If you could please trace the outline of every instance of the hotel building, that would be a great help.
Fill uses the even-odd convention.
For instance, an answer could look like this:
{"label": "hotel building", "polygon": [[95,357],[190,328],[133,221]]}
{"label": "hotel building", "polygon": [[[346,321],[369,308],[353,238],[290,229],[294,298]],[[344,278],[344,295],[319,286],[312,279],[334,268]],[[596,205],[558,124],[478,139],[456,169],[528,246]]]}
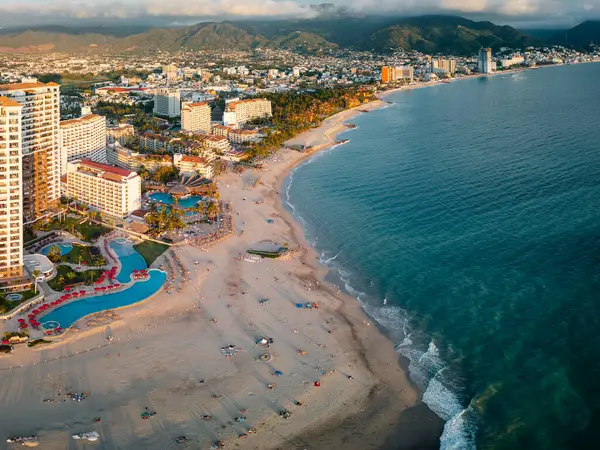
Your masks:
{"label": "hotel building", "polygon": [[226,126],[240,126],[251,120],[258,118],[270,117],[272,114],[271,102],[269,100],[257,98],[257,99],[238,100],[227,103],[223,117],[223,124]]}
{"label": "hotel building", "polygon": [[189,155],[175,154],[173,157],[173,164],[184,174],[198,174],[208,179],[212,179],[214,175],[214,169],[211,163],[202,157]]}
{"label": "hotel building", "polygon": [[173,118],[171,117],[178,117],[181,115],[180,94],[179,89],[173,88],[158,88],[155,93],[154,114],[158,116]]}
{"label": "hotel building", "polygon": [[60,122],[61,165],[61,175],[66,174],[66,166],[67,162],[72,162],[76,160],[87,159],[98,162],[106,162],[106,118],[95,114],[90,114],[79,118]]}
{"label": "hotel building", "polygon": [[478,60],[478,72],[486,74],[490,74],[493,72],[494,68],[492,61],[492,48],[482,48],[479,53]]}
{"label": "hotel building", "polygon": [[127,216],[141,207],[141,178],[133,171],[88,160],[82,160],[67,164],[67,174],[63,179],[68,197],[81,201],[105,214],[122,218]]}
{"label": "hotel building", "polygon": [[113,144],[114,142],[118,142],[122,145],[127,145],[135,135],[135,131],[133,125],[127,124],[118,124],[120,125],[111,126],[106,128],[106,139],[108,144]]}
{"label": "hotel building", "polygon": [[432,72],[443,71],[450,75],[454,75],[456,71],[456,60],[452,59],[437,58],[437,59],[432,60],[431,65]]}
{"label": "hotel building", "polygon": [[23,222],[22,209],[23,205],[22,186],[21,112],[23,108],[21,104],[0,95],[0,280],[6,281],[23,276]]}
{"label": "hotel building", "polygon": [[59,85],[54,83],[46,84],[35,82],[0,85],[0,96],[5,96],[17,102],[23,106],[21,114],[22,177],[23,205],[23,215],[28,222],[34,221],[53,212],[60,198],[60,148],[59,144],[60,100]]}
{"label": "hotel building", "polygon": [[206,102],[197,102],[195,103],[187,102],[182,103],[181,116],[181,127],[183,131],[190,132],[202,132],[208,134],[211,132],[211,108]]}
{"label": "hotel building", "polygon": [[412,82],[414,78],[414,68],[411,66],[400,66],[396,67],[390,66],[383,66],[381,74],[381,83],[389,83],[394,82],[400,80],[408,80]]}

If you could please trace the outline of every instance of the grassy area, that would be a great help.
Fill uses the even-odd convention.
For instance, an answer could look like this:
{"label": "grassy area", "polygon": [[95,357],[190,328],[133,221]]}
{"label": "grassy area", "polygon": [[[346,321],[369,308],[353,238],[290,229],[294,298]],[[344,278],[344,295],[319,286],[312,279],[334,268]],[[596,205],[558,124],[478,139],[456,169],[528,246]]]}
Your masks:
{"label": "grassy area", "polygon": [[77,219],[70,217],[66,217],[64,220],[60,221],[56,219],[42,225],[41,224],[40,230],[44,231],[63,230],[70,231],[77,227],[77,223],[79,219]]}
{"label": "grassy area", "polygon": [[39,288],[36,294],[32,288],[31,290],[16,292],[14,292],[23,295],[21,299],[17,301],[10,301],[5,299],[6,295],[10,294],[10,292],[6,293],[0,293],[0,312],[2,313],[7,312],[11,310],[39,294]]}
{"label": "grassy area", "polygon": [[148,267],[161,255],[170,247],[168,245],[155,242],[151,241],[145,241],[141,243],[134,246],[135,250],[144,258],[148,266]]}
{"label": "grassy area", "polygon": [[[65,255],[61,256],[61,261],[65,263],[79,264],[84,263],[89,266],[101,266],[107,264],[104,258],[97,247],[78,245],[74,243],[73,248],[70,252]],[[92,255],[93,249],[96,249],[96,256]]]}
{"label": "grassy area", "polygon": [[66,285],[70,285],[80,283],[84,283],[90,285],[102,274],[103,270],[89,270],[81,272],[75,271],[67,266],[61,265],[57,267],[57,276],[48,282],[48,285],[55,291],[61,292]]}
{"label": "grassy area", "polygon": [[104,234],[108,233],[111,229],[104,227],[104,226],[89,222],[84,222],[75,228],[80,232],[83,237],[83,240],[87,242],[91,242],[97,239]]}
{"label": "grassy area", "polygon": [[23,239],[24,243],[27,243],[36,239],[37,237],[35,233],[31,227],[27,226],[25,226],[23,230]]}
{"label": "grassy area", "polygon": [[268,251],[252,250],[248,250],[247,253],[260,256],[264,258],[277,258],[283,255],[287,249],[283,248],[277,251]]}
{"label": "grassy area", "polygon": [[28,342],[27,345],[29,347],[35,347],[41,345],[52,343],[52,341],[50,341],[43,339],[35,339],[35,340]]}

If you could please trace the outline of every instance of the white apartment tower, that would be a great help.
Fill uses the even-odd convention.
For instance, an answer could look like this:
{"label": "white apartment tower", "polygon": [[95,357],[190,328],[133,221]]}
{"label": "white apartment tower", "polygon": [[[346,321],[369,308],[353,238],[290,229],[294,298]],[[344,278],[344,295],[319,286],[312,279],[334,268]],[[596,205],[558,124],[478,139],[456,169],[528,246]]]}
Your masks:
{"label": "white apartment tower", "polygon": [[226,106],[223,118],[223,124],[226,126],[240,126],[253,119],[258,118],[270,117],[272,114],[271,103],[269,100],[261,98],[256,98],[254,99],[240,100],[227,103]]}
{"label": "white apartment tower", "polygon": [[106,118],[102,116],[94,114],[90,114],[76,119],[61,121],[60,126],[61,164],[61,175],[65,174],[67,170],[66,166],[67,162],[72,162],[76,160],[87,159],[98,162],[105,162],[106,158]]}
{"label": "white apartment tower", "polygon": [[154,115],[172,118],[173,117],[178,117],[181,115],[180,94],[179,89],[173,88],[158,88],[155,94]]}
{"label": "white apartment tower", "polygon": [[211,132],[211,108],[207,103],[202,102],[193,103],[189,102],[182,103],[181,116],[181,127],[183,131],[194,132],[202,132],[208,134]]}
{"label": "white apartment tower", "polygon": [[19,103],[23,106],[21,113],[22,180],[23,202],[23,215],[28,222],[34,221],[53,212],[60,198],[60,148],[59,144],[60,100],[59,84],[53,83],[46,83],[32,82],[0,85],[0,96],[4,96]]}
{"label": "white apartment tower", "polygon": [[478,62],[478,72],[486,74],[490,74],[493,72],[492,53],[492,48],[482,48],[479,53]]}
{"label": "white apartment tower", "polygon": [[23,218],[22,177],[21,116],[22,105],[6,97],[0,96],[0,280],[4,281],[21,277],[23,273]]}

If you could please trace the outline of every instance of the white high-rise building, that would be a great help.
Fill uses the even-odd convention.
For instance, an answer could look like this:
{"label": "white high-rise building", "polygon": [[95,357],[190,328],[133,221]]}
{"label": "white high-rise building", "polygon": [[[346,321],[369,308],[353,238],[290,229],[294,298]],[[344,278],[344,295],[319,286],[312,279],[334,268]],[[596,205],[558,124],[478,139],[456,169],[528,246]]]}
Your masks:
{"label": "white high-rise building", "polygon": [[65,181],[67,196],[82,201],[92,207],[97,209],[106,214],[118,217],[125,217],[141,207],[141,178],[134,171],[86,160],[82,160],[67,164],[67,172]]}
{"label": "white high-rise building", "polygon": [[106,162],[106,118],[102,116],[94,114],[90,114],[83,117],[60,122],[61,165],[61,175],[65,174],[67,170],[66,166],[67,162],[72,162],[76,160],[87,159],[98,162]]}
{"label": "white high-rise building", "polygon": [[22,105],[21,124],[23,213],[26,220],[30,222],[54,213],[60,197],[60,147],[59,143],[60,101],[59,85],[51,82],[46,84],[35,82],[31,83],[23,83],[0,85],[0,96],[6,96]]}
{"label": "white high-rise building", "polygon": [[195,103],[187,102],[182,103],[181,118],[181,127],[183,131],[194,132],[202,132],[208,134],[211,132],[211,108],[206,102],[197,102]]}
{"label": "white high-rise building", "polygon": [[160,116],[172,118],[173,117],[179,117],[181,114],[180,93],[179,89],[173,88],[158,88],[155,93],[154,114]]}
{"label": "white high-rise building", "polygon": [[493,72],[494,68],[492,60],[492,48],[482,48],[479,53],[478,62],[478,72],[486,74],[490,74]]}
{"label": "white high-rise building", "polygon": [[224,113],[223,120],[225,126],[239,126],[253,119],[258,118],[270,117],[272,115],[271,104],[270,100],[259,98],[251,99],[234,101],[226,104],[226,108]]}
{"label": "white high-rise building", "polygon": [[0,96],[0,281],[7,281],[13,278],[20,278],[23,274],[23,212],[22,183],[21,114],[22,105],[6,97]]}

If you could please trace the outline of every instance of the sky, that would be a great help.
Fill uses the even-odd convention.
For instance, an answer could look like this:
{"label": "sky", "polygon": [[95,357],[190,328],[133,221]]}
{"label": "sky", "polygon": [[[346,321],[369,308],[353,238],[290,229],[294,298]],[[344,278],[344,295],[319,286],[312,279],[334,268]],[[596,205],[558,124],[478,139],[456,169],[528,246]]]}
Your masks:
{"label": "sky", "polygon": [[[316,13],[308,5],[321,2],[308,0],[0,0],[0,27],[47,25],[73,25],[100,24],[108,25],[131,24],[159,26],[187,25],[204,21],[232,20],[244,18],[310,18]],[[588,19],[600,18],[600,0],[338,0],[334,3],[361,14],[382,14],[415,15],[432,13],[459,14],[469,18],[492,21],[496,23],[536,27],[571,26]]]}

